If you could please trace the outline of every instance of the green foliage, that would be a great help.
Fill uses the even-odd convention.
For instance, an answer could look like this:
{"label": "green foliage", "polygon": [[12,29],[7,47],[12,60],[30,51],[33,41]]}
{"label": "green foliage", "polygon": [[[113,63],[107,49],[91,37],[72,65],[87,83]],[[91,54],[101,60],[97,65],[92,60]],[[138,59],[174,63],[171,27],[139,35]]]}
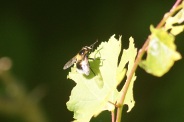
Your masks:
{"label": "green foliage", "polygon": [[[117,98],[118,92],[116,89],[116,70],[118,58],[118,56],[120,52],[121,46],[121,42],[116,40],[113,35],[107,44],[107,42],[100,43],[102,44],[90,55],[90,57],[94,57],[94,55],[97,59],[92,62],[90,62],[91,67],[94,71],[95,72],[95,76],[91,72],[88,77],[78,73],[74,67],[70,73],[69,72],[68,78],[72,79],[73,80],[77,83],[75,87],[73,89],[70,97],[70,101],[66,103],[69,110],[74,111],[74,118],[79,122],[86,122],[90,121],[91,117],[98,114],[99,113],[104,110],[110,110],[110,111],[114,109],[114,105],[108,102],[110,101],[114,103],[116,103],[115,102]],[[96,60],[99,59],[100,63]],[[94,63],[97,62],[99,63]]]}
{"label": "green foliage", "polygon": [[[176,15],[172,17],[171,15],[166,21],[165,28],[165,30],[170,30],[170,33],[176,36],[177,35],[182,32],[183,32],[184,27],[183,23],[182,25],[178,25],[181,24],[184,20],[184,9],[182,9],[176,14]],[[182,6],[184,8],[184,3],[183,1]]]}
{"label": "green foliage", "polygon": [[[76,86],[73,89],[71,94],[70,99],[67,103],[67,106],[69,110],[74,112],[74,118],[76,122],[89,122],[92,117],[96,116],[100,113],[105,110],[111,111],[113,113],[115,109],[115,106],[117,106],[117,115],[116,122],[121,122],[121,117],[123,105],[128,105],[128,109],[127,112],[130,112],[134,106],[135,103],[133,95],[133,86],[136,79],[135,72],[138,65],[144,69],[149,73],[158,77],[162,76],[167,73],[177,60],[181,59],[180,53],[176,51],[175,36],[184,31],[184,25],[180,24],[184,21],[184,1],[180,6],[177,2],[168,14],[170,16],[165,16],[155,29],[152,25],[150,28],[151,33],[149,37],[137,55],[137,50],[134,46],[134,41],[132,37],[129,40],[129,48],[123,50],[122,54],[120,57],[121,47],[121,36],[119,40],[115,39],[114,35],[110,38],[108,42],[102,42],[96,50],[90,54],[90,58],[96,58],[96,60],[90,62],[90,67],[94,70],[95,75],[92,73],[88,76],[83,75],[76,72],[76,66],[72,67],[70,72],[68,78],[76,82]],[[124,80],[126,75],[126,80],[123,87],[119,92],[116,87]],[[145,52],[147,52],[147,56],[145,60],[141,60]],[[120,60],[118,65],[118,59]],[[114,120],[114,118],[111,119]]]}
{"label": "green foliage", "polygon": [[[152,26],[150,27],[151,33],[149,44],[147,50],[147,59],[140,62],[140,66],[147,71],[147,72],[159,77],[163,75],[168,72],[171,67],[173,66],[174,62],[180,59],[181,59],[181,57],[180,53],[176,51],[176,46],[174,42],[175,38],[175,36],[182,32],[183,32],[184,26],[182,23],[184,20],[184,1],[183,3],[174,9],[173,8],[173,13],[170,15],[175,14],[174,16],[170,16],[165,20],[165,24],[164,27],[159,28],[155,28]],[[177,12],[176,14],[174,13]]]}
{"label": "green foliage", "polygon": [[169,71],[169,69],[173,66],[174,62],[180,59],[181,59],[181,55],[176,51],[176,46],[174,43],[174,36],[163,29],[156,29],[151,26],[151,30],[152,34],[150,37],[150,41],[147,52],[147,56],[146,60],[143,60],[140,64],[140,66],[146,70],[147,72],[152,74],[156,76],[161,76],[165,74],[165,73]]}
{"label": "green foliage", "polygon": [[[130,47],[128,50],[124,50],[118,67],[118,59],[121,49],[121,36],[118,41],[113,35],[109,40],[108,42],[102,42],[98,48],[92,53],[91,53],[90,57],[93,57],[98,58],[90,63],[91,67],[95,73],[96,75],[92,73],[88,76],[83,75],[76,72],[76,70],[75,66],[72,68],[70,73],[69,73],[68,77],[76,82],[76,86],[73,89],[71,94],[70,99],[67,103],[67,106],[70,111],[74,111],[74,118],[78,122],[86,122],[90,121],[91,117],[97,115],[101,112],[105,110],[113,111],[115,108],[115,104],[117,100],[121,98],[121,92],[123,91],[122,89],[120,93],[117,89],[117,86],[122,80],[124,76],[126,69],[125,70],[125,65],[129,62],[128,68],[131,68],[133,64],[135,57],[136,53],[136,49],[134,47],[133,40],[131,37],[130,42]],[[133,81],[132,83],[130,89],[126,97],[125,104],[129,105],[129,111],[128,109],[129,112],[134,105],[134,103],[132,90],[133,86]],[[127,76],[129,72],[129,70],[128,69]],[[134,76],[133,80],[134,82],[135,78]]]}
{"label": "green foliage", "polygon": [[[128,69],[126,74],[127,78],[130,74],[130,71],[132,68],[134,64],[135,58],[137,54],[137,50],[134,46],[134,41],[132,37],[128,40],[130,41],[129,43],[129,47],[126,51],[126,49],[123,50],[123,52],[120,63],[118,67],[118,71],[121,73],[116,75],[120,76],[124,76],[122,75],[120,74],[124,72],[124,70],[126,70],[125,66],[128,62]],[[125,100],[123,104],[127,104],[128,105],[128,109],[127,112],[130,112],[131,110],[134,106],[135,102],[133,96],[133,86],[134,82],[136,79],[135,72],[134,74],[129,87],[126,95]],[[124,92],[124,88],[125,90],[124,86],[121,91],[120,95],[118,99],[118,101],[120,100],[122,96],[121,96]]]}

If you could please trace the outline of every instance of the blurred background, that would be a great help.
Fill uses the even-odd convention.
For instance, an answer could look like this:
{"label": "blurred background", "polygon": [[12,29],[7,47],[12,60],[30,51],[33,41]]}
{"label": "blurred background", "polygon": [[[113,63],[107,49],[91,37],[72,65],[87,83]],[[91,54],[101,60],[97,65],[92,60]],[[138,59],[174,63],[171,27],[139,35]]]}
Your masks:
{"label": "blurred background", "polygon": [[[165,13],[170,10],[176,0],[159,0],[149,1],[145,0],[133,1],[117,0],[113,1],[109,0],[103,1],[92,0],[88,1],[82,0],[70,0],[66,1],[58,0],[46,1],[28,0],[26,1],[22,0],[10,1],[6,1],[1,1],[0,8],[0,64],[6,71],[0,72],[0,122],[69,122],[73,120],[73,113],[67,110],[66,103],[69,99],[70,92],[75,85],[73,81],[66,78],[69,70],[63,70],[64,64],[76,54],[83,46],[91,44],[98,39],[99,42],[108,40],[113,34],[122,35],[122,39],[123,47],[127,49],[129,36],[133,36],[135,40],[135,45],[139,50],[150,33],[149,28],[150,24],[157,25]],[[167,74],[160,78],[155,77],[148,74],[139,67],[136,73],[138,76],[134,86],[134,96],[136,103],[134,108],[130,113],[126,113],[127,107],[124,107],[122,122],[172,122],[174,121],[179,122],[184,121],[184,77],[183,73],[184,69],[183,59],[176,62],[174,66]],[[96,118],[92,118],[92,122],[111,122],[110,112],[104,112]],[[184,56],[183,46],[184,44],[183,40],[184,38],[183,33],[176,37],[177,50]]]}

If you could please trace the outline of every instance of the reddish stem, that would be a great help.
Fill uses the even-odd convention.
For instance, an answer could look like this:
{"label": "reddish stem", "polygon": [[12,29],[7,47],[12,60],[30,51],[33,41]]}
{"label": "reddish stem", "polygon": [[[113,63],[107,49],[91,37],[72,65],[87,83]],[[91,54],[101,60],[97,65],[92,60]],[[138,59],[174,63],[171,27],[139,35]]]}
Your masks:
{"label": "reddish stem", "polygon": [[[148,37],[141,49],[139,51],[134,64],[130,72],[129,76],[128,76],[126,81],[124,85],[122,95],[120,100],[118,101],[117,106],[119,106],[118,110],[117,111],[116,122],[120,122],[121,120],[123,104],[125,99],[126,95],[128,89],[132,78],[137,68],[140,61],[141,61],[142,57],[146,51],[147,48],[150,40],[149,35]],[[183,0],[177,0],[175,4],[173,6],[168,14],[166,14],[160,22],[156,27],[156,28],[160,28],[160,27],[164,26],[165,22],[168,18],[169,17],[172,15],[176,8],[181,2]]]}

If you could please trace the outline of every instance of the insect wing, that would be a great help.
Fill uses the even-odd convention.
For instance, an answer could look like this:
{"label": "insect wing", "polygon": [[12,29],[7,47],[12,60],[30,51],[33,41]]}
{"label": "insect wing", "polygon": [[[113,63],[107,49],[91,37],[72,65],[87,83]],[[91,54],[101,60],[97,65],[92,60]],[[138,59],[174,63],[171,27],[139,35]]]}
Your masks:
{"label": "insect wing", "polygon": [[64,70],[70,67],[77,61],[76,56],[74,57],[65,64],[63,68]]}

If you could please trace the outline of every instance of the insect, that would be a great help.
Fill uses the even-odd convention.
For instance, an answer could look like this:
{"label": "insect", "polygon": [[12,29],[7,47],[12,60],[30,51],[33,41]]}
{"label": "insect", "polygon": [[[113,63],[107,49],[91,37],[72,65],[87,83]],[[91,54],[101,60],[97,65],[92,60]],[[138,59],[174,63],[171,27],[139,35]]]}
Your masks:
{"label": "insect", "polygon": [[92,69],[90,67],[88,59],[89,59],[88,57],[91,52],[91,49],[92,51],[94,46],[98,41],[97,39],[97,41],[93,43],[93,44],[89,46],[85,46],[78,52],[76,56],[75,56],[66,63],[63,68],[64,70],[70,67],[75,63],[76,63],[76,67],[78,72],[82,74],[89,75],[90,71],[90,68],[93,73],[94,73]]}

